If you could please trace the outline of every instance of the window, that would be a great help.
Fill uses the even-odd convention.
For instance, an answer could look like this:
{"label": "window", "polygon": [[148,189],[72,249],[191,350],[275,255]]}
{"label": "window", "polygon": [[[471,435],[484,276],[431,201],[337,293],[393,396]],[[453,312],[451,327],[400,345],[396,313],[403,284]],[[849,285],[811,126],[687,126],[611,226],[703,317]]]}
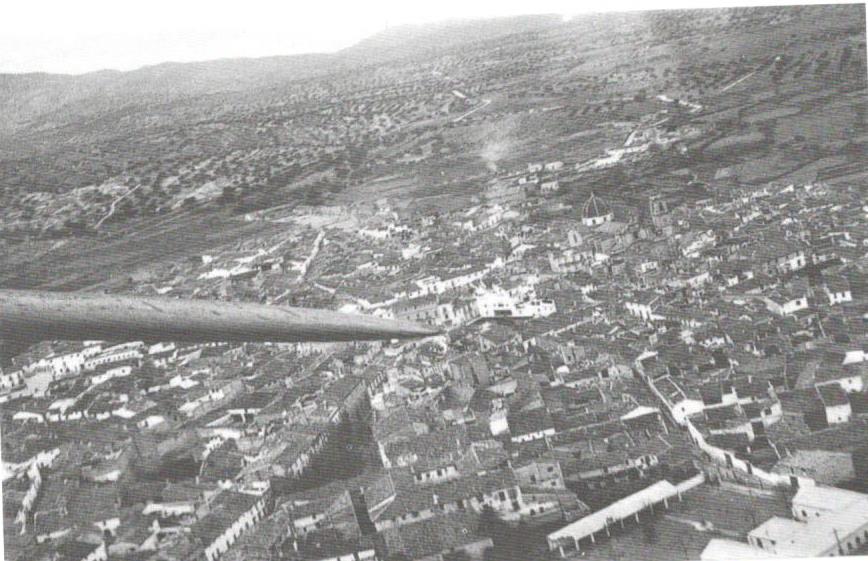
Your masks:
{"label": "window", "polygon": [[506,493],[503,491],[499,491],[498,494],[498,496],[501,501],[505,501],[506,499]]}
{"label": "window", "polygon": [[554,466],[548,466],[547,470],[550,474],[551,473],[554,471]]}
{"label": "window", "polygon": [[807,518],[807,512],[804,510],[801,511],[803,517]]}

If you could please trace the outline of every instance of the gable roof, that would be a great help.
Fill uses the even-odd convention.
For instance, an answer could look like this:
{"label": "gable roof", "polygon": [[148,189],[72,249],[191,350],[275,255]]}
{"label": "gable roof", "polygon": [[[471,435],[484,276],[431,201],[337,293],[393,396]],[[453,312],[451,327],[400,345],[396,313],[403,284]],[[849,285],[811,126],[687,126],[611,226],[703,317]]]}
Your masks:
{"label": "gable roof", "polygon": [[428,558],[459,547],[478,542],[491,542],[491,538],[478,534],[479,522],[478,517],[472,514],[456,512],[427,519],[419,522],[385,530],[382,534],[390,555],[402,554],[411,559],[417,559]]}
{"label": "gable roof", "polygon": [[538,407],[533,409],[514,412],[510,412],[508,416],[508,422],[510,433],[514,436],[518,436],[525,435],[547,430],[554,429],[554,423],[548,410],[544,407]]}

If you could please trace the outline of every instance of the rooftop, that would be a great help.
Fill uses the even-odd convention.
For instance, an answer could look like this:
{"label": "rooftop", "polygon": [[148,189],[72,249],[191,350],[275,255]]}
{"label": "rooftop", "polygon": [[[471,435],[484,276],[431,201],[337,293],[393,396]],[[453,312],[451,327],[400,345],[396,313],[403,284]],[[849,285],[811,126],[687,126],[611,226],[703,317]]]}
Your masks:
{"label": "rooftop", "polygon": [[828,551],[837,549],[840,539],[844,539],[865,525],[868,518],[868,495],[822,486],[815,486],[811,488],[801,488],[793,499],[794,508],[802,505],[827,511],[816,517],[811,517],[805,522],[777,516],[771,518],[750,532],[751,536],[771,540],[773,549],[777,554],[796,557],[825,555]]}
{"label": "rooftop", "polygon": [[383,532],[383,537],[390,555],[402,554],[410,559],[422,559],[472,543],[483,541],[491,542],[491,538],[483,536],[478,533],[479,521],[477,515],[457,512],[444,515],[439,515],[423,521],[390,529]]}
{"label": "rooftop", "polygon": [[191,527],[191,533],[205,546],[209,545],[237,520],[245,512],[249,511],[260,498],[256,496],[232,491],[223,491],[214,499],[209,512]]}

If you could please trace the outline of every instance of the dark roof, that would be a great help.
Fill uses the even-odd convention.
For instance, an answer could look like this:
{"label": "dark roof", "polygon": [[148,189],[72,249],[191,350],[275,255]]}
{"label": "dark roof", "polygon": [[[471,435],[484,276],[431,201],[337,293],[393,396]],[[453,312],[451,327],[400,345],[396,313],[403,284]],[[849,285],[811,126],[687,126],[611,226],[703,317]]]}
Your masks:
{"label": "dark roof", "polygon": [[868,440],[868,420],[857,420],[852,422],[829,428],[776,443],[779,449],[789,451],[802,450],[851,451],[864,445]]}
{"label": "dark roof", "polygon": [[545,407],[539,407],[531,410],[524,411],[510,412],[508,416],[508,421],[510,433],[515,436],[525,435],[546,430],[553,429],[554,425],[551,415]]}
{"label": "dark roof", "polygon": [[858,415],[863,415],[868,414],[868,393],[861,392],[852,392],[847,394],[850,401],[853,414]]}
{"label": "dark roof", "polygon": [[649,411],[641,415],[628,418],[621,421],[626,428],[633,433],[644,433],[646,430],[649,435],[666,431],[659,411],[654,411]]}
{"label": "dark roof", "polygon": [[234,400],[228,407],[230,409],[261,409],[273,401],[278,396],[277,392],[259,391],[243,395]]}
{"label": "dark roof", "polygon": [[64,515],[58,510],[43,512],[36,512],[34,516],[33,531],[34,535],[47,535],[56,532],[72,528],[72,520],[68,517]]}
{"label": "dark roof", "polygon": [[323,393],[323,397],[339,405],[343,405],[349,397],[359,386],[364,384],[364,379],[360,377],[349,375],[336,380],[326,388]]}
{"label": "dark roof", "polygon": [[382,442],[404,438],[412,438],[416,436],[416,432],[414,428],[414,423],[424,423],[427,427],[427,423],[419,411],[411,409],[407,407],[396,407],[383,412],[375,411],[375,418],[372,423],[372,430],[375,440]]}
{"label": "dark roof", "polygon": [[715,434],[711,435],[706,439],[709,444],[726,450],[740,450],[746,447],[750,444],[750,440],[747,434],[743,433],[727,433],[723,434]]}
{"label": "dark roof", "polygon": [[466,433],[466,429],[462,424],[443,430],[420,435],[410,439],[391,443],[386,446],[386,455],[394,461],[400,456],[415,456],[419,464],[430,464],[445,461],[452,461],[463,455],[469,443]]}
{"label": "dark roof", "polygon": [[227,440],[209,454],[203,463],[201,470],[201,477],[205,480],[219,481],[226,480],[233,480],[241,471],[244,466],[244,456],[239,452],[234,440]]}
{"label": "dark roof", "polygon": [[447,504],[469,499],[476,496],[493,493],[516,487],[518,483],[512,470],[505,470],[489,471],[483,474],[473,474],[457,479],[433,485],[417,485],[412,475],[408,470],[392,470],[391,474],[397,490],[396,496],[394,500],[380,516],[385,519],[391,519],[432,508],[437,504]]}
{"label": "dark roof", "polygon": [[705,405],[713,405],[722,403],[722,397],[721,384],[714,382],[709,382],[711,383],[703,384],[700,388],[700,394]]}
{"label": "dark roof", "polygon": [[[374,549],[373,540],[369,537],[349,538],[333,528],[329,528],[311,533],[299,540],[297,551],[289,550],[284,553],[288,561],[321,561],[325,559],[355,559],[354,553]],[[263,559],[274,560],[274,555],[261,557]],[[247,561],[248,557],[236,557]]]}
{"label": "dark roof", "polygon": [[752,403],[747,403],[742,406],[742,409],[745,415],[749,419],[757,419],[761,417],[761,413],[764,407],[764,403],[750,402]]}
{"label": "dark roof", "polygon": [[784,412],[803,413],[810,411],[821,404],[818,393],[815,388],[805,388],[782,392],[778,394]]}
{"label": "dark roof", "polygon": [[56,547],[58,555],[57,561],[82,561],[89,555],[99,547],[99,545],[76,540],[72,540],[63,543]]}
{"label": "dark roof", "polygon": [[119,497],[117,484],[83,484],[74,491],[69,498],[67,507],[71,518],[77,523],[91,523],[119,517],[118,501]]}
{"label": "dark roof", "polygon": [[825,406],[828,407],[844,405],[848,405],[849,403],[846,392],[837,384],[828,384],[816,387]]}
{"label": "dark roof", "polygon": [[738,378],[734,378],[732,382],[739,399],[743,399],[748,397],[761,398],[769,397],[769,384],[768,380],[758,379]]}
{"label": "dark roof", "polygon": [[259,499],[259,497],[233,491],[224,491],[215,498],[211,506],[210,512],[191,526],[191,534],[205,546],[209,545],[237,520],[243,513],[249,511]]}
{"label": "dark roof", "polygon": [[135,510],[126,512],[121,521],[117,536],[117,541],[133,543],[139,546],[153,534],[153,530],[154,521],[157,520],[157,515],[146,516]]}
{"label": "dark roof", "polygon": [[478,533],[479,522],[478,517],[472,514],[455,512],[447,515],[440,515],[417,523],[405,525],[383,531],[383,537],[390,555],[402,554],[410,559],[417,559],[428,558],[459,547],[483,541],[491,543],[491,539]]}

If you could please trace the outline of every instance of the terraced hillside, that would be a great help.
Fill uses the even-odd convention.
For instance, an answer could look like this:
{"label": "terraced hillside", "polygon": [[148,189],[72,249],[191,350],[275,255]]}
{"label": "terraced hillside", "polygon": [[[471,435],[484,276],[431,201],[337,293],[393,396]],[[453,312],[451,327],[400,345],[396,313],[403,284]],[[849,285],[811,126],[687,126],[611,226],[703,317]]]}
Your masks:
{"label": "terraced hillside", "polygon": [[[865,53],[864,6],[850,5],[588,15],[567,21],[552,15],[396,29],[339,53],[153,66],[128,73],[100,72],[78,76],[0,75],[0,258],[6,266],[0,274],[0,284],[25,287],[37,281],[81,286],[110,275],[116,255],[125,264],[193,251],[202,221],[241,222],[246,214],[280,205],[360,204],[388,195],[411,212],[458,207],[480,194],[488,179],[541,158],[579,164],[623,144],[630,133],[663,117],[670,130],[690,130],[678,152],[655,153],[640,165],[584,176],[564,175],[576,197],[594,186],[631,197],[641,187],[677,171],[704,182],[715,178],[746,182],[859,173],[865,140]],[[57,268],[54,279],[44,265],[62,259],[76,264],[97,251],[102,259],[86,272]],[[139,241],[153,248],[131,251],[142,231],[157,232]],[[248,226],[226,230],[248,235]]]}

